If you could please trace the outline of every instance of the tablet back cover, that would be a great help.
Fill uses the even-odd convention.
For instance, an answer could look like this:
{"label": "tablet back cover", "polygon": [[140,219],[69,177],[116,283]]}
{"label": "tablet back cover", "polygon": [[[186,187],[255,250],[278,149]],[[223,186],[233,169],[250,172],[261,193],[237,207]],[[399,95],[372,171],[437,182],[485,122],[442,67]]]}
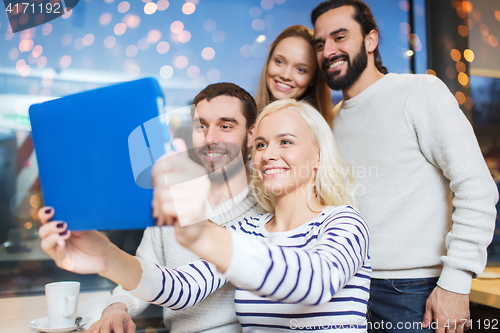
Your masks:
{"label": "tablet back cover", "polygon": [[157,81],[152,78],[123,83],[73,95],[31,106],[29,111],[34,145],[38,161],[41,186],[45,204],[55,208],[55,219],[67,222],[70,230],[80,230],[141,229],[154,224],[151,213],[152,190],[143,188],[136,185],[129,155],[128,137],[138,126],[158,116],[158,97],[163,101],[163,95]]}

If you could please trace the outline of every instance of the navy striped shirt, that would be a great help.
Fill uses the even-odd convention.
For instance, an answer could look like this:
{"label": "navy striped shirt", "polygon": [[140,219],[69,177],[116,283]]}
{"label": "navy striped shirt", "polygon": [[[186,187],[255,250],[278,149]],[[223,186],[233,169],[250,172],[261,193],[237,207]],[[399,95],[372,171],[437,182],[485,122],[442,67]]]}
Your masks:
{"label": "navy striped shirt", "polygon": [[366,332],[366,313],[370,282],[371,268],[368,254],[369,234],[367,225],[356,210],[348,206],[326,207],[318,217],[291,231],[269,233],[264,226],[272,217],[273,213],[245,219],[234,225],[232,232],[233,253],[231,263],[225,274],[218,273],[213,265],[201,259],[179,269],[169,269],[141,260],[143,274],[139,286],[132,292],[135,296],[172,309],[183,309],[197,303],[222,286],[228,280],[237,286],[235,297],[235,310],[245,332],[273,332],[304,330],[322,332],[341,329],[351,332]]}

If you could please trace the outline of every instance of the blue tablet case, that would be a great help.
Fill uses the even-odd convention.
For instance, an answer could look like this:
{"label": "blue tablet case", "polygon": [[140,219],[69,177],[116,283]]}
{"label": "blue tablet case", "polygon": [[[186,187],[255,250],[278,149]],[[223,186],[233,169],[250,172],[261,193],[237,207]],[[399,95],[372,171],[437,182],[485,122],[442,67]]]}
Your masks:
{"label": "blue tablet case", "polygon": [[160,121],[159,112],[163,111],[164,99],[157,81],[151,78],[123,83],[73,95],[31,106],[29,111],[34,145],[38,162],[41,186],[45,204],[55,208],[55,219],[67,222],[70,230],[80,230],[141,229],[154,224],[151,214],[152,190],[135,182],[142,177],[141,183],[148,183],[143,179],[149,179],[151,166],[164,152],[164,143],[169,140],[168,129]]}

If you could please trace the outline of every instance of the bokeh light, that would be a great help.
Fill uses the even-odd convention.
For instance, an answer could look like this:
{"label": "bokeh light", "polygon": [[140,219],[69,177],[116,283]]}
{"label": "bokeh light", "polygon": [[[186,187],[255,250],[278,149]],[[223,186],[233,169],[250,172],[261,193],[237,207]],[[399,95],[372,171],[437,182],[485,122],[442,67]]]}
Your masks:
{"label": "bokeh light", "polygon": [[9,52],[9,59],[13,61],[17,59],[19,55],[19,50],[16,48],[12,48]]}
{"label": "bokeh light", "polygon": [[406,22],[401,22],[399,26],[401,33],[406,34],[404,35],[408,35],[411,32],[411,28],[409,24]]}
{"label": "bokeh light", "polygon": [[183,43],[187,43],[191,38],[191,33],[190,35],[189,31],[184,30],[180,32],[177,37],[179,42]]}
{"label": "bokeh light", "polygon": [[463,73],[459,73],[458,75],[458,79],[459,83],[463,86],[466,86],[468,84],[469,80],[468,76],[466,75],[468,74]]}
{"label": "bokeh light", "polygon": [[451,58],[455,61],[457,62],[460,61],[461,57],[461,53],[460,51],[456,49],[452,49],[450,53]]}
{"label": "bokeh light", "polygon": [[43,72],[42,79],[42,85],[47,88],[51,86],[53,81],[53,72],[50,70],[46,70]]}
{"label": "bokeh light", "polygon": [[155,43],[159,41],[161,37],[161,32],[158,30],[154,29],[150,31],[149,32],[147,37],[150,43]]}
{"label": "bokeh light", "polygon": [[405,12],[408,12],[410,8],[410,5],[408,1],[404,0],[400,0],[398,3],[400,9]]}
{"label": "bokeh light", "polygon": [[138,47],[135,45],[130,45],[126,48],[125,53],[126,55],[131,58],[136,56],[138,52]]}
{"label": "bokeh light", "polygon": [[139,76],[140,74],[140,67],[138,65],[134,64],[132,65],[130,65],[127,70],[127,75],[131,78],[135,78]]}
{"label": "bokeh light", "polygon": [[471,2],[466,0],[464,0],[461,5],[464,10],[468,13],[471,13],[473,10],[473,6]]}
{"label": "bokeh light", "polygon": [[168,52],[170,48],[170,46],[167,41],[162,41],[157,44],[157,52],[160,54],[164,54]]}
{"label": "bokeh light", "polygon": [[14,36],[14,34],[11,29],[10,27],[6,32],[5,34],[5,38],[7,41],[11,40]]}
{"label": "bokeh light", "polygon": [[52,25],[49,23],[45,24],[42,28],[42,34],[45,35],[49,35],[52,31]]}
{"label": "bokeh light", "polygon": [[173,33],[180,33],[184,28],[184,24],[182,22],[178,21],[175,21],[171,24],[170,29]]}
{"label": "bokeh light", "polygon": [[100,15],[99,21],[102,26],[104,26],[110,23],[112,19],[112,15],[109,13],[104,13]]}
{"label": "bokeh light", "polygon": [[464,62],[460,61],[458,62],[457,62],[455,67],[457,72],[460,73],[465,73],[466,71],[466,66]]}
{"label": "bokeh light", "polygon": [[157,7],[156,3],[152,2],[149,2],[144,5],[144,13],[148,15],[152,15],[153,14],[157,11]]}
{"label": "bokeh light", "polygon": [[210,60],[214,58],[215,56],[215,51],[214,49],[210,47],[207,47],[203,49],[201,54],[203,59],[208,60]]}
{"label": "bokeh light", "polygon": [[467,37],[468,33],[468,28],[464,25],[459,25],[458,28],[458,33],[463,37]]}
{"label": "bokeh light", "polygon": [[33,57],[37,58],[41,55],[43,51],[43,47],[40,45],[38,45],[34,47],[32,52],[33,56]]}
{"label": "bokeh light", "polygon": [[67,55],[64,56],[60,58],[60,64],[62,68],[66,68],[70,66],[72,61],[72,60],[71,56]]}
{"label": "bokeh light", "polygon": [[458,91],[455,93],[455,97],[458,103],[461,105],[465,102],[466,98],[464,93],[460,91]]}
{"label": "bokeh light", "polygon": [[146,38],[141,38],[138,42],[138,48],[141,50],[147,50],[145,49],[149,48],[150,44],[149,40]]}
{"label": "bokeh light", "polygon": [[495,10],[494,15],[497,21],[500,21],[500,10]]}
{"label": "bokeh light", "polygon": [[41,69],[43,69],[47,64],[47,58],[44,56],[42,56],[38,58],[36,64],[37,62],[37,67]]}
{"label": "bokeh light", "polygon": [[186,2],[182,7],[182,12],[187,15],[189,15],[195,12],[196,7],[194,3],[188,2]]}
{"label": "bokeh light", "polygon": [[265,27],[265,22],[263,20],[259,19],[255,19],[252,23],[251,25],[253,30],[258,31],[262,31]]}
{"label": "bokeh light", "polygon": [[256,19],[261,17],[262,16],[262,12],[261,8],[257,7],[254,7],[249,10],[249,14],[252,19]]}
{"label": "bokeh light", "polygon": [[260,35],[256,38],[255,42],[259,43],[263,43],[266,39],[266,36],[264,35]]}
{"label": "bokeh light", "polygon": [[467,48],[464,52],[464,56],[465,60],[469,62],[473,62],[475,57],[474,52],[472,50],[468,49]]}
{"label": "bokeh light", "polygon": [[272,0],[262,0],[261,3],[261,7],[266,10],[268,10],[272,9],[274,5],[274,1]]}
{"label": "bokeh light", "polygon": [[20,72],[24,67],[25,65],[26,67],[26,63],[24,59],[21,59],[16,62],[16,70]]}
{"label": "bokeh light", "polygon": [[172,67],[170,66],[166,65],[162,67],[161,66],[160,72],[159,70],[160,76],[164,79],[168,79],[173,76],[174,71]]}
{"label": "bokeh light", "polygon": [[456,12],[458,17],[462,19],[465,19],[467,16],[467,11],[462,7],[457,7]]}
{"label": "bokeh light", "polygon": [[123,23],[119,23],[115,25],[114,29],[114,33],[117,35],[122,35],[126,32],[127,26]]}
{"label": "bokeh light", "polygon": [[434,76],[437,76],[435,71],[431,69],[427,69],[426,71],[426,75],[427,74]]}
{"label": "bokeh light", "polygon": [[195,66],[190,66],[187,70],[187,76],[192,79],[193,79],[197,78],[200,74],[200,70],[199,67]]}
{"label": "bokeh light", "polygon": [[498,38],[496,36],[492,35],[491,34],[488,38],[488,40],[489,44],[493,47],[497,47],[498,45]]}
{"label": "bokeh light", "polygon": [[136,28],[140,25],[141,21],[140,16],[128,14],[123,17],[122,22],[123,23],[127,25],[127,27],[132,28],[132,29]]}
{"label": "bokeh light", "polygon": [[122,1],[118,6],[118,11],[123,14],[124,13],[125,13],[130,9],[130,5],[129,2],[125,1]]}
{"label": "bokeh light", "polygon": [[480,31],[483,36],[488,36],[489,34],[489,29],[487,25],[483,23],[481,25],[480,23],[479,29],[480,27]]}
{"label": "bokeh light", "polygon": [[40,13],[35,16],[35,24],[38,25],[42,24],[45,20],[45,15],[42,13]]}
{"label": "bokeh light", "polygon": [[179,56],[175,58],[174,63],[175,67],[176,67],[180,69],[186,68],[189,64],[189,61],[187,57],[185,56]]}
{"label": "bokeh light", "polygon": [[116,42],[116,38],[113,36],[109,36],[104,39],[104,46],[109,49],[115,46]]}
{"label": "bokeh light", "polygon": [[33,49],[34,45],[34,44],[33,40],[29,39],[23,39],[25,40],[21,40],[19,44],[19,50],[22,52],[29,52]]}
{"label": "bokeh light", "polygon": [[33,28],[29,29],[28,29],[21,32],[19,36],[20,40],[27,39],[33,39],[33,38],[36,34],[36,30]]}
{"label": "bokeh light", "polygon": [[169,6],[169,1],[167,0],[159,0],[157,3],[157,9],[160,11],[162,11],[166,10]]}
{"label": "bokeh light", "polygon": [[[73,10],[65,10],[61,16],[63,19],[67,19],[71,17],[73,12]],[[71,7],[66,7],[69,8]]]}
{"label": "bokeh light", "polygon": [[26,65],[21,71],[21,73],[20,73],[22,77],[26,77],[29,76],[31,69],[32,68],[28,65]]}
{"label": "bokeh light", "polygon": [[92,34],[86,34],[83,38],[83,43],[85,46],[89,46],[93,44],[95,39],[94,35]]}
{"label": "bokeh light", "polygon": [[469,108],[469,110],[473,108],[474,104],[474,102],[472,98],[470,97],[466,97],[464,105],[468,110]]}

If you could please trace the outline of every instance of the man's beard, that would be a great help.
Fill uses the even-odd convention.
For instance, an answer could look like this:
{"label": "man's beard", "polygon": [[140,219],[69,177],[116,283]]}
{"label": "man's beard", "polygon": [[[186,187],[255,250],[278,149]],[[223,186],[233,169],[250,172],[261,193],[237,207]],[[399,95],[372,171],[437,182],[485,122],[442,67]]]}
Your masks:
{"label": "man's beard", "polygon": [[[366,68],[368,61],[366,50],[364,42],[362,42],[358,54],[356,55],[351,63],[349,55],[345,54],[338,55],[324,61],[321,67],[322,76],[329,87],[333,90],[342,90],[351,87],[358,79]],[[340,76],[340,70],[328,74],[328,67],[333,63],[343,58],[347,63],[347,70],[346,75]]]}
{"label": "man's beard", "polygon": [[[236,144],[230,143],[221,143],[195,148],[195,161],[202,165],[206,169],[210,181],[214,184],[220,184],[225,182],[233,177],[245,167],[248,160],[247,134],[246,134],[243,142],[240,147]],[[208,161],[205,157],[208,151],[225,154],[220,160],[214,161]],[[242,161],[236,160],[241,152],[242,156]]]}

